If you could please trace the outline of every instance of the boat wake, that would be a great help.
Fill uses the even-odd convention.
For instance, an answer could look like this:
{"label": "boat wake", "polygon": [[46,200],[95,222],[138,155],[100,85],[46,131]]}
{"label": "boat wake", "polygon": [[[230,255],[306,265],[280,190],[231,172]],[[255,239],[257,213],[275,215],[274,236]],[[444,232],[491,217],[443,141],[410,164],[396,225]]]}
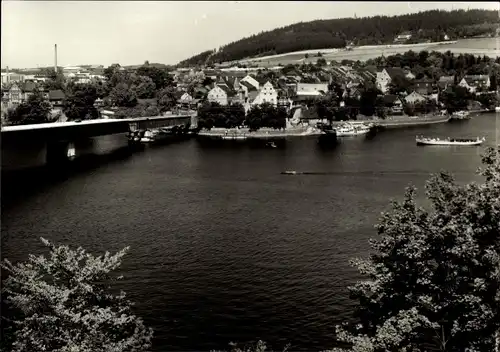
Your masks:
{"label": "boat wake", "polygon": [[384,171],[349,171],[327,172],[303,171],[288,170],[290,171],[284,171],[280,173],[283,175],[322,175],[345,176],[372,176],[395,175],[429,175],[429,172],[416,170],[406,170]]}

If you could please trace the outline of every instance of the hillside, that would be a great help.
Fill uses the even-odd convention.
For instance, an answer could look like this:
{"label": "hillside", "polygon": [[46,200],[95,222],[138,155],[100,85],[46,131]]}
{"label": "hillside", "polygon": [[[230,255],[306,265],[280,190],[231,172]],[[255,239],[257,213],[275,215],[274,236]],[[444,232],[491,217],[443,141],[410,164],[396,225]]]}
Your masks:
{"label": "hillside", "polygon": [[208,50],[179,63],[180,66],[194,66],[240,60],[245,58],[271,55],[304,50],[331,48],[343,48],[349,43],[356,45],[375,45],[392,43],[395,37],[405,31],[410,31],[413,35],[411,41],[416,42],[428,40],[435,41],[443,40],[445,33],[452,39],[460,37],[470,37],[494,32],[499,23],[498,11],[478,10],[464,10],[448,11],[433,10],[417,13],[390,17],[386,16],[380,16],[361,18],[348,18],[302,22],[279,28],[248,37],[224,46],[217,52]]}

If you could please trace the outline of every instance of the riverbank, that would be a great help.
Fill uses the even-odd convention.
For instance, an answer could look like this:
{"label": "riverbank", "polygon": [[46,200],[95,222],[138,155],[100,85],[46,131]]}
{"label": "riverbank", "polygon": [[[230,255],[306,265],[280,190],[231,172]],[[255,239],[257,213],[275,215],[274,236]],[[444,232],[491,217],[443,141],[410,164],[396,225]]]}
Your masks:
{"label": "riverbank", "polygon": [[198,133],[198,137],[204,137],[217,139],[232,140],[261,139],[295,137],[308,136],[321,135],[323,131],[311,126],[307,127],[302,127],[290,128],[278,130],[270,128],[262,128],[257,131],[252,131],[248,128],[234,128],[230,129],[220,128],[213,128],[210,130],[203,130]]}
{"label": "riverbank", "polygon": [[[250,131],[249,128],[233,128],[229,129],[221,128],[213,128],[210,130],[203,130],[198,133],[198,137],[203,137],[216,139],[231,140],[262,139],[295,137],[308,136],[318,136],[324,134],[321,130],[312,126],[307,126],[303,127],[295,127],[279,130],[268,128],[262,128],[257,131]],[[376,118],[361,118],[357,120],[343,121],[333,121],[332,125],[336,127],[347,122],[354,124],[372,124],[375,126],[387,129],[401,128],[426,125],[444,123],[450,121],[450,116],[434,115],[428,115],[426,116],[411,117],[409,116],[391,116],[384,119]]]}
{"label": "riverbank", "polygon": [[[367,117],[359,117],[358,120],[350,121],[348,122],[355,124],[363,124],[370,123],[380,127],[389,128],[400,128],[433,124],[444,123],[449,122],[450,116],[435,115],[415,116],[413,117],[405,115],[403,116],[389,116],[384,119]],[[331,124],[337,126],[345,122],[341,121],[336,121]]]}

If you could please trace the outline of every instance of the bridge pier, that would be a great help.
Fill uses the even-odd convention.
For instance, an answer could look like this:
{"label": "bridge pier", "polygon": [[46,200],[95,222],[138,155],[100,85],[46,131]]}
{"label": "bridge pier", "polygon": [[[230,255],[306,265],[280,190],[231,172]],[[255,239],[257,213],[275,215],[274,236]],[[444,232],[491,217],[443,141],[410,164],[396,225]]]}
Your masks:
{"label": "bridge pier", "polygon": [[74,144],[68,141],[57,141],[55,142],[48,142],[46,149],[46,164],[50,166],[58,166],[63,165],[67,163],[74,158],[75,154],[75,148]]}

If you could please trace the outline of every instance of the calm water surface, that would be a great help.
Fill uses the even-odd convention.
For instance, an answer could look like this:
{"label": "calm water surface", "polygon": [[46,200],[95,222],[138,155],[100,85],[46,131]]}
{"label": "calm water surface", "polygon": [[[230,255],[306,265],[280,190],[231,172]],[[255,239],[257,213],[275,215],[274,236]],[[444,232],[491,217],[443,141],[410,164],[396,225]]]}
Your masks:
{"label": "calm water surface", "polygon": [[[475,180],[474,171],[480,164],[480,147],[416,147],[414,139],[416,134],[461,137],[486,136],[489,146],[500,142],[500,115],[486,114],[467,122],[385,132],[370,140],[359,138],[345,140],[334,150],[320,150],[314,138],[293,139],[275,149],[256,148],[235,144],[224,147],[207,147],[194,140],[174,145],[149,149],[124,160],[81,172],[55,184],[43,186],[4,207],[2,215],[2,256],[15,261],[25,259],[28,253],[39,253],[43,250],[38,237],[43,236],[55,242],[84,247],[93,252],[116,251],[126,245],[132,247],[122,266],[126,278],[122,287],[136,303],[136,310],[155,331],[155,351],[194,351],[227,348],[230,341],[245,342],[261,338],[277,349],[290,342],[292,350],[300,351],[329,348],[333,343],[334,325],[349,317],[353,304],[348,300],[346,287],[359,277],[348,264],[349,257],[367,255],[369,238],[376,235],[373,227],[381,211],[387,209],[390,198],[401,198],[405,187],[411,183],[418,187],[422,196],[424,183],[430,173],[445,169],[452,171],[460,182]],[[326,174],[288,176],[279,174],[285,170],[321,172]]]}

